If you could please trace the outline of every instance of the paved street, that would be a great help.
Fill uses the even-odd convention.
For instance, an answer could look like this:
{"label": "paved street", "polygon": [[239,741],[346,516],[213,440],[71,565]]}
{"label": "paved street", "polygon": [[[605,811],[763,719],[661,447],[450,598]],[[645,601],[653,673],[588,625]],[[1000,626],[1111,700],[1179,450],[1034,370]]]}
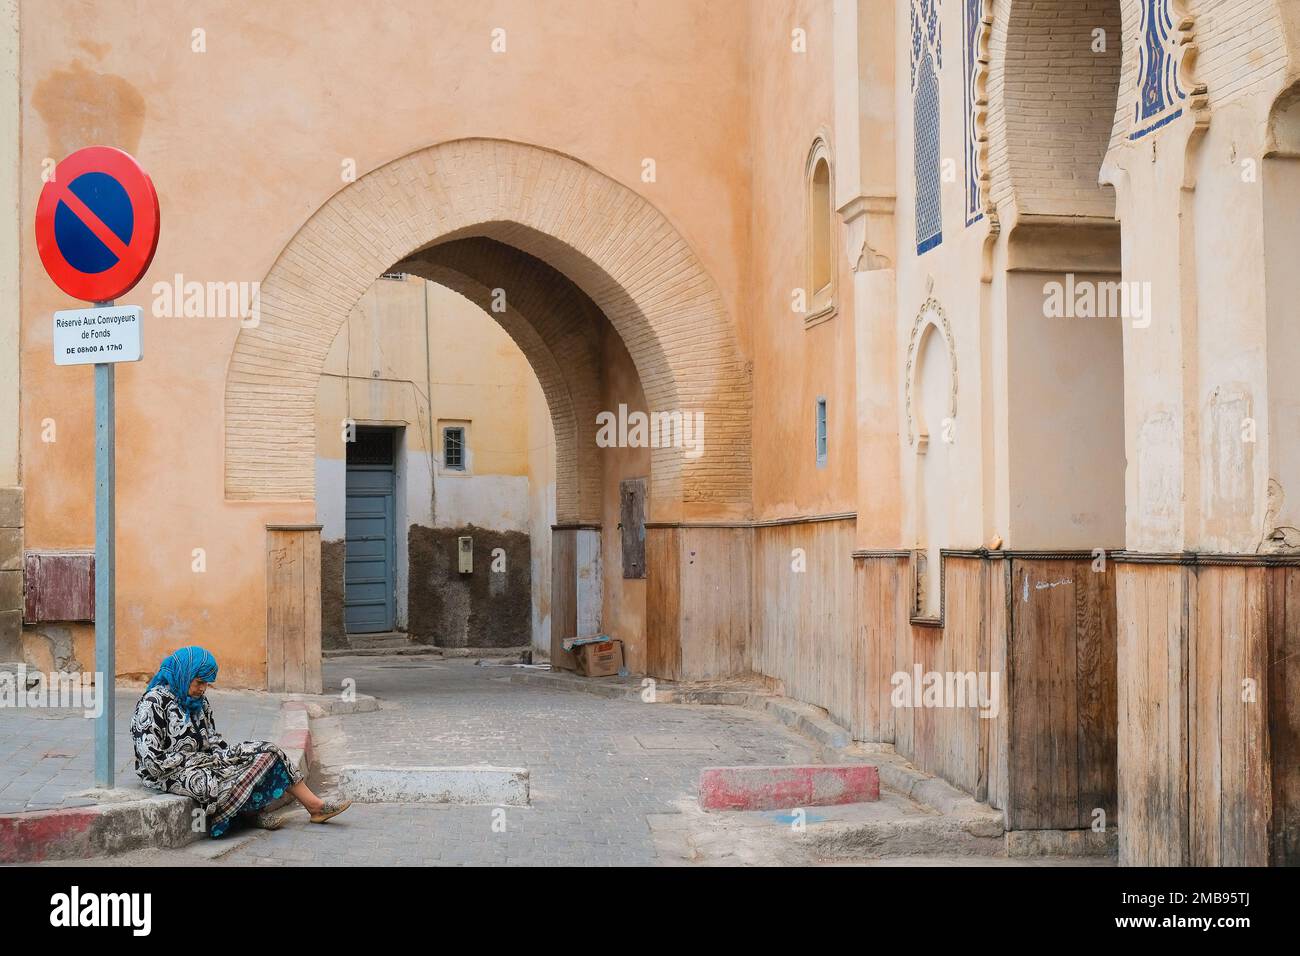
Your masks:
{"label": "paved street", "polygon": [[[509,681],[510,668],[478,666],[468,660],[417,660],[392,657],[334,659],[324,665],[327,692],[349,685],[380,700],[379,711],[312,720],[319,770],[312,784],[327,793],[339,768],[346,765],[408,767],[489,764],[530,770],[531,806],[511,807],[360,803],[325,826],[310,825],[300,807],[285,811],[286,824],[280,831],[239,830],[221,841],[205,840],[177,850],[141,850],[113,857],[51,865],[144,866],[423,865],[631,865],[828,863],[983,865],[1106,865],[1102,860],[1010,860],[973,853],[955,844],[921,856],[828,857],[815,852],[815,837],[824,823],[925,829],[940,819],[936,812],[885,788],[878,803],[807,809],[805,835],[791,812],[703,813],[695,796],[699,772],[704,766],[816,763],[822,759],[816,745],[767,715],[735,707],[643,703]],[[261,701],[274,708],[274,696],[225,693],[214,700],[218,722],[225,727],[259,726]]]}
{"label": "paved street", "polygon": [[326,826],[310,826],[298,810],[285,830],[262,835],[222,859],[231,863],[396,864],[653,864],[657,859],[648,816],[677,813],[683,803],[693,803],[700,768],[713,765],[814,762],[813,745],[775,722],[737,708],[644,704],[506,682],[507,668],[478,666],[468,661],[419,662],[352,658],[326,664],[326,690],[355,679],[357,691],[380,698],[380,711],[314,721],[322,756],[332,765],[436,766],[482,764],[528,768],[531,779],[531,807],[513,808],[359,804]]}
{"label": "paved street", "polygon": [[[0,813],[91,805],[95,801],[71,795],[94,786],[94,720],[87,718],[85,710],[57,708],[0,707]],[[218,729],[229,740],[268,739],[273,735],[280,704],[279,698],[269,694],[244,691],[222,691],[214,687],[209,691]],[[118,686],[115,703],[116,775],[118,788],[140,789],[142,796],[147,795],[135,775],[132,744],[129,730],[132,713],[144,686]]]}

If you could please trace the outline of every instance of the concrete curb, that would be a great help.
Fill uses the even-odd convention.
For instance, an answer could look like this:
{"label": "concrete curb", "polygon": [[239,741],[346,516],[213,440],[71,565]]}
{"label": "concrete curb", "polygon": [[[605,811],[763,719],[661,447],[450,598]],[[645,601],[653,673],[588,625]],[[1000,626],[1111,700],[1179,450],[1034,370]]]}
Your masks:
{"label": "concrete curb", "polygon": [[444,656],[442,650],[438,648],[422,646],[418,647],[372,648],[330,648],[322,650],[322,658],[332,660],[353,657],[412,656],[421,657],[433,657],[440,658]]}
{"label": "concrete curb", "polygon": [[803,766],[745,766],[704,768],[700,774],[698,792],[699,805],[703,810],[741,811],[772,810],[871,802],[880,800],[880,781],[876,766],[868,764],[822,765]]}
{"label": "concrete curb", "polygon": [[812,739],[824,747],[835,750],[844,750],[852,746],[853,742],[848,731],[831,721],[824,710],[784,697],[765,697],[751,703],[751,707],[756,704],[792,729]]}
{"label": "concrete curb", "polygon": [[[604,683],[588,679],[581,683],[576,679],[549,672],[533,671],[522,671],[504,676],[512,683],[551,687],[555,689],[580,692],[610,699],[620,699],[634,701],[641,701],[641,693],[639,689],[611,683]],[[663,691],[661,691],[656,702],[662,701]]]}
{"label": "concrete curb", "polygon": [[[0,864],[27,863],[105,856],[142,848],[176,848],[204,838],[192,829],[194,802],[180,795],[154,794],[141,788],[137,799],[135,790],[93,791],[103,802],[85,807],[0,814]],[[309,717],[378,710],[376,699],[360,694],[355,701],[344,701],[336,697],[294,695],[282,701],[273,737],[299,772],[307,774],[314,754]]]}
{"label": "concrete curb", "polygon": [[933,817],[916,819],[846,824],[822,824],[810,838],[816,854],[824,858],[853,860],[895,856],[967,856],[1000,857],[1005,855],[1003,828],[999,822],[985,820]]}
{"label": "concrete curb", "polygon": [[340,769],[338,775],[338,789],[344,796],[362,803],[428,803],[527,807],[531,801],[528,769],[487,766],[405,767],[347,766]]}
{"label": "concrete curb", "polygon": [[187,844],[201,836],[192,830],[193,800],[175,795],[159,795],[120,803],[100,804],[88,807],[16,813],[0,815],[0,863],[26,863],[103,856],[145,847],[173,848]]}

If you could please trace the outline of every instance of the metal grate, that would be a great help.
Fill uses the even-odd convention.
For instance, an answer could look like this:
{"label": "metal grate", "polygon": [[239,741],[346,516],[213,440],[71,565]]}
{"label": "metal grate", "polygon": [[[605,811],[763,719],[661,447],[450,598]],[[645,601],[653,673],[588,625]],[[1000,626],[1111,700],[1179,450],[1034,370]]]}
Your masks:
{"label": "metal grate", "polygon": [[394,462],[395,430],[386,428],[358,428],[354,440],[347,444],[347,463],[351,465],[392,465]]}

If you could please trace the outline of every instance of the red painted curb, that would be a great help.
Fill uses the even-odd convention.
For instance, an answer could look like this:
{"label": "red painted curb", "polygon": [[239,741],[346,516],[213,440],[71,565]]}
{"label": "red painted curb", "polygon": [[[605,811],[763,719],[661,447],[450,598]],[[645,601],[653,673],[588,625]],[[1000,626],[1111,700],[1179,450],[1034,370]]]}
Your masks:
{"label": "red painted curb", "polygon": [[704,810],[771,810],[877,801],[880,794],[878,769],[872,765],[814,765],[791,767],[735,767],[707,768],[701,771],[699,786],[699,803]]}
{"label": "red painted curb", "polygon": [[0,815],[0,863],[41,862],[48,858],[52,848],[87,840],[90,829],[103,811],[100,807],[58,809]]}

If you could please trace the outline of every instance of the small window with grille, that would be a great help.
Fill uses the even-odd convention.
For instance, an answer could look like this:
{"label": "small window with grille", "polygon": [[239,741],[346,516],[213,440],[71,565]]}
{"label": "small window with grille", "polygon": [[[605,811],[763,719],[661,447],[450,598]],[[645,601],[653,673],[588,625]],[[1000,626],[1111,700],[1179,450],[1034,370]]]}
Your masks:
{"label": "small window with grille", "polygon": [[349,465],[369,465],[390,466],[394,464],[396,431],[391,428],[362,426],[356,429],[354,440],[347,443],[346,460]]}
{"label": "small window with grille", "polygon": [[826,466],[828,454],[827,409],[827,399],[819,397],[816,403],[815,430],[816,456],[816,464],[819,469]]}
{"label": "small window with grille", "polygon": [[457,426],[455,427],[443,427],[443,465],[445,469],[461,471],[466,470],[465,427]]}

